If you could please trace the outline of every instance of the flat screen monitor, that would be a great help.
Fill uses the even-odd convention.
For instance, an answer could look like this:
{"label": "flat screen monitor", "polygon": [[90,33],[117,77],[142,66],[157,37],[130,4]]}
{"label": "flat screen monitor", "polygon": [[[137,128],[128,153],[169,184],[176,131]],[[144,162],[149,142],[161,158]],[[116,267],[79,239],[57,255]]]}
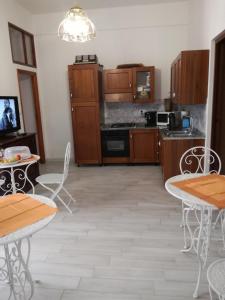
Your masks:
{"label": "flat screen monitor", "polygon": [[15,132],[19,130],[21,128],[20,123],[19,110],[18,101],[18,97],[10,96],[0,96],[0,135],[4,135],[11,132]]}

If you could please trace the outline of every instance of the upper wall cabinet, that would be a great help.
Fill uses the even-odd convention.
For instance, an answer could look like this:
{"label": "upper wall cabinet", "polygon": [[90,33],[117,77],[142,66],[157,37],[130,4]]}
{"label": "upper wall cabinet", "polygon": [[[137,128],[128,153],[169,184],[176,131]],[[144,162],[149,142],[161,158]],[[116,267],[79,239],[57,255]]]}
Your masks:
{"label": "upper wall cabinet", "polygon": [[106,102],[125,102],[146,103],[154,101],[154,67],[140,67],[136,68],[104,70],[104,98]]}
{"label": "upper wall cabinet", "polygon": [[155,68],[153,67],[140,67],[138,68],[134,68],[133,71],[133,97],[136,103],[137,102],[143,103],[146,102],[154,102],[154,92],[155,72]]}
{"label": "upper wall cabinet", "polygon": [[70,97],[73,102],[81,103],[84,102],[94,102],[98,101],[99,97],[98,92],[98,81],[97,76],[98,74],[96,70],[96,66],[91,64],[87,64],[85,65],[70,65],[69,68],[69,75]]}
{"label": "upper wall cabinet", "polygon": [[205,104],[207,100],[208,78],[209,54],[209,50],[195,50],[191,51],[182,51],[174,61],[171,67],[171,98],[174,104]]}
{"label": "upper wall cabinet", "polygon": [[104,73],[104,93],[110,94],[115,93],[131,93],[132,91],[132,81],[133,83],[132,74],[132,69],[116,69],[112,70],[105,70]]}

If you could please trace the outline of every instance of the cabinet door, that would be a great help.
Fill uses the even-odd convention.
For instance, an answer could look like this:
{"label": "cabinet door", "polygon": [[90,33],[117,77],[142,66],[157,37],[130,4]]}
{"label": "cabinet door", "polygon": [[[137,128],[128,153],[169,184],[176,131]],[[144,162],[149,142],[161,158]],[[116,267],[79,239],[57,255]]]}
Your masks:
{"label": "cabinet door", "polygon": [[101,153],[100,138],[99,115],[99,110],[97,106],[89,103],[82,105],[76,105],[72,106],[72,117],[73,127],[75,146],[75,160],[77,164],[92,164],[101,163]]}
{"label": "cabinet door", "polygon": [[143,103],[154,102],[154,85],[155,79],[154,77],[155,69],[152,65],[152,67],[145,67],[133,68],[133,89],[134,101],[138,103]]}
{"label": "cabinet door", "polygon": [[182,54],[182,95],[179,102],[181,104],[202,104],[206,103],[207,99],[208,79],[209,50],[197,50],[195,51],[183,51]]}
{"label": "cabinet door", "polygon": [[108,94],[119,93],[132,93],[132,69],[115,69],[111,70],[105,70],[104,73],[104,93]]}
{"label": "cabinet door", "polygon": [[138,163],[151,163],[158,162],[158,130],[156,129],[136,129],[130,131],[130,154],[131,162]]}
{"label": "cabinet door", "polygon": [[159,134],[158,148],[159,158],[159,162],[162,167],[163,165],[163,155],[164,157],[163,148],[163,140],[161,134]]}
{"label": "cabinet door", "polygon": [[180,102],[181,94],[181,59],[180,57],[176,59],[176,61],[172,64],[171,69],[171,98],[174,103],[178,103]]}
{"label": "cabinet door", "polygon": [[70,97],[73,102],[81,103],[88,102],[97,102],[98,100],[98,86],[97,82],[98,74],[97,67],[94,65],[78,65],[76,66],[69,66],[69,77],[70,93]]}
{"label": "cabinet door", "polygon": [[[183,139],[178,140],[163,140],[162,143],[162,150],[165,156],[162,163],[163,171],[163,175],[164,181],[165,181],[171,177],[175,176],[180,174],[179,162],[181,157],[184,152],[192,147],[199,146],[203,146],[205,141],[204,140],[204,139]],[[190,172],[192,171],[190,165]]]}
{"label": "cabinet door", "polygon": [[172,64],[171,67],[171,75],[170,90],[170,96],[172,101],[175,102],[175,64]]}

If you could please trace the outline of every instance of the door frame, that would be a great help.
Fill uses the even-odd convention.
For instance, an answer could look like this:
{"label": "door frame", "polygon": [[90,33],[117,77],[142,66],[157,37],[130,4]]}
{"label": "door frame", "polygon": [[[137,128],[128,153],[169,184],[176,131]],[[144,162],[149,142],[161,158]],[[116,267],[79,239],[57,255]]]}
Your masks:
{"label": "door frame", "polygon": [[225,42],[225,30],[219,34],[215,39],[214,42],[215,42],[214,47],[215,47],[214,56],[214,73],[213,90],[212,109],[212,116],[211,121],[212,119],[211,126],[211,141],[210,143],[212,148],[214,144],[215,146],[215,140],[216,136],[215,135],[214,124],[216,124],[218,118],[217,114],[217,110],[218,106],[217,99],[219,97],[217,88],[219,83],[219,78],[220,74],[218,72],[220,62],[219,55],[219,51],[218,46],[220,42],[224,40]]}
{"label": "door frame", "polygon": [[34,103],[36,122],[37,132],[38,146],[40,157],[40,161],[41,163],[45,163],[45,154],[44,143],[42,125],[41,113],[40,106],[39,93],[38,88],[37,73],[35,72],[25,70],[21,69],[17,69],[17,74],[19,89],[21,104],[23,119],[24,129],[26,130],[24,119],[23,108],[23,102],[21,90],[20,85],[20,81],[19,75],[24,74],[29,75],[31,78]]}

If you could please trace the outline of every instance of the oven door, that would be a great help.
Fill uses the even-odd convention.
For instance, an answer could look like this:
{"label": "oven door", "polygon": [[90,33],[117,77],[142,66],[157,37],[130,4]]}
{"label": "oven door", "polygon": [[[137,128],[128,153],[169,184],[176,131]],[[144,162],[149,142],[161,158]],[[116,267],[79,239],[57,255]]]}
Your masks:
{"label": "oven door", "polygon": [[102,153],[103,157],[129,157],[130,155],[129,142],[129,130],[105,130],[101,132],[102,142]]}

